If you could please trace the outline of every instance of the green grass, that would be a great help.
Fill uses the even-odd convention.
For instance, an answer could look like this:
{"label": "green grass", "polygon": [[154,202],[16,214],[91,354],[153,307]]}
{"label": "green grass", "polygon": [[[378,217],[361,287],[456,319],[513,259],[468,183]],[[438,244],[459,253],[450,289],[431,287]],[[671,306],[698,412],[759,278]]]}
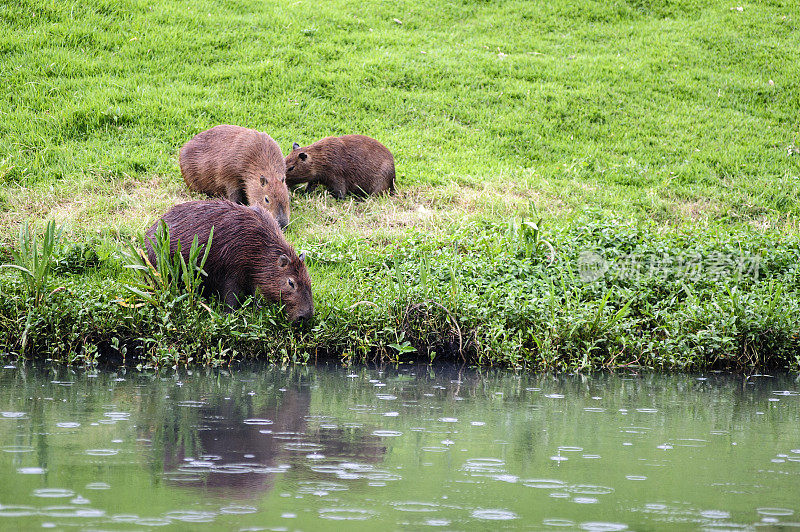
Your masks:
{"label": "green grass", "polygon": [[[147,228],[168,206],[189,198],[176,164],[177,149],[197,132],[223,122],[267,131],[285,151],[327,135],[362,133],[378,138],[395,153],[400,194],[391,198],[339,203],[322,194],[295,194],[290,241],[310,252],[318,315],[315,332],[288,331],[266,322],[269,349],[239,342],[236,321],[274,319],[254,310],[220,318],[219,330],[186,350],[230,349],[289,359],[325,351],[357,357],[413,343],[419,352],[437,330],[452,351],[459,319],[462,348],[470,360],[533,367],[590,367],[640,362],[661,367],[703,367],[732,355],[732,366],[764,365],[775,350],[775,365],[790,366],[792,353],[795,329],[745,319],[769,290],[788,321],[800,299],[784,258],[796,250],[800,187],[800,47],[796,6],[788,1],[734,4],[699,0],[581,1],[341,2],[19,2],[0,5],[0,172],[0,241],[12,247],[20,224],[57,219],[78,251],[67,270],[94,252],[100,266],[57,275],[52,283],[72,287],[53,296],[110,302],[121,296],[131,277],[117,264],[118,243]],[[577,271],[577,256],[591,246],[613,257],[638,250],[625,240],[631,226],[674,256],[697,251],[711,253],[719,242],[735,242],[777,264],[773,279],[690,282],[688,292],[649,281],[627,292],[610,283],[610,292],[558,280]],[[129,340],[146,344],[119,310],[109,303],[95,330],[65,309],[43,308],[62,313],[30,338],[44,352],[74,317],[76,340],[63,341],[63,351]],[[535,275],[514,247],[529,245],[506,233],[510,222],[522,216],[545,218],[545,238],[555,246],[556,262]],[[18,352],[13,339],[28,308],[11,275],[2,274],[0,289],[9,294],[0,317],[4,351]],[[448,280],[464,274],[499,275],[502,259],[520,266],[509,278],[511,305],[499,295]],[[409,275],[429,253],[438,280],[423,294],[415,276],[404,293],[389,292],[391,272]],[[539,293],[530,286],[534,278],[550,282],[549,302],[536,311],[520,301]],[[734,325],[680,314],[687,309],[735,317]],[[436,252],[493,238],[489,251],[471,244],[438,264]],[[655,309],[630,303],[633,293],[655,305],[665,293],[677,299]],[[613,333],[623,322],[633,337],[654,335],[650,346]],[[581,237],[587,224],[603,234],[602,244]],[[179,335],[173,337],[169,356],[183,361]],[[757,343],[740,330],[745,322],[762,332]],[[413,335],[411,320],[422,311],[424,328]],[[142,316],[139,326],[152,331],[154,315]],[[619,318],[606,328],[592,314]],[[163,324],[159,338],[170,337],[169,324]],[[171,316],[178,324],[195,318]]]}

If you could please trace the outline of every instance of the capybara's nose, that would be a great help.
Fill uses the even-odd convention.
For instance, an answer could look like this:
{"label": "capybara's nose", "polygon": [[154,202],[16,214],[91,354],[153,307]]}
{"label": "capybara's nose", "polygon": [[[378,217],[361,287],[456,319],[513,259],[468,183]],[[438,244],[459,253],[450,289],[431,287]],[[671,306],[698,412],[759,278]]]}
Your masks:
{"label": "capybara's nose", "polygon": [[284,214],[285,215],[278,215],[277,220],[282,230],[283,230],[289,225],[289,221],[288,217]]}
{"label": "capybara's nose", "polygon": [[296,321],[300,324],[303,324],[308,322],[313,316],[313,309],[310,309],[299,315],[298,316]]}

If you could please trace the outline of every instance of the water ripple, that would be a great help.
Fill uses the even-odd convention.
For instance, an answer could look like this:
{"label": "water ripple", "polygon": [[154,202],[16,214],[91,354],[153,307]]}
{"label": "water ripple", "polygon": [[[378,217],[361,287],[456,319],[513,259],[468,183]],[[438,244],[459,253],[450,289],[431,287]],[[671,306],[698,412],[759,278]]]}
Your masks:
{"label": "water ripple", "polygon": [[73,497],[75,494],[75,492],[71,490],[63,488],[38,488],[33,491],[32,495],[36,497],[47,498],[60,498]]}
{"label": "water ripple", "polygon": [[613,493],[615,490],[610,487],[595,485],[576,485],[568,488],[567,487],[567,491],[578,494],[593,495],[600,495]]}
{"label": "water ripple", "polygon": [[103,510],[83,507],[63,506],[49,506],[41,509],[39,513],[42,515],[50,517],[72,517],[95,518],[105,516],[105,511]]}
{"label": "water ripple", "polygon": [[12,445],[8,446],[2,447],[2,451],[9,453],[22,453],[33,452],[34,448],[31,446],[17,445],[19,446]]}
{"label": "water ripple", "polygon": [[361,521],[370,519],[376,515],[374,511],[363,509],[337,508],[324,508],[319,510],[319,516],[324,519],[337,520],[356,520]]}
{"label": "water ripple", "polygon": [[473,458],[467,460],[461,469],[464,471],[472,473],[480,473],[495,474],[504,472],[505,463],[503,460],[494,458]]}
{"label": "water ripple", "polygon": [[217,514],[213,512],[190,510],[177,510],[168,512],[163,516],[167,519],[191,523],[206,523],[211,522],[216,518]]}
{"label": "water ripple", "polygon": [[527,487],[542,489],[556,489],[563,488],[566,486],[565,482],[559,480],[551,479],[528,479],[522,481],[522,484]]}
{"label": "water ripple", "polygon": [[544,525],[554,527],[566,527],[575,528],[575,522],[566,519],[550,518],[548,519],[544,519],[543,522]]}
{"label": "water ripple", "polygon": [[437,446],[425,446],[427,447],[422,447],[421,450],[427,452],[433,452],[437,453],[449,451],[447,447]]}
{"label": "water ripple", "polygon": [[89,449],[84,451],[84,454],[95,456],[112,456],[118,454],[120,450],[110,449]]}
{"label": "water ripple", "polygon": [[373,437],[374,436],[383,437],[397,437],[402,435],[403,433],[399,431],[387,430],[376,430],[372,432]]}
{"label": "water ripple", "polygon": [[439,510],[440,506],[436,503],[418,502],[395,502],[391,503],[394,508],[400,511],[409,512],[433,512]]}
{"label": "water ripple", "polygon": [[22,474],[44,474],[46,471],[46,469],[39,467],[22,467],[17,469],[17,473]]}
{"label": "water ripple", "polygon": [[585,522],[580,525],[580,529],[595,532],[611,532],[620,531],[628,529],[627,525],[619,523],[603,522]]}
{"label": "water ripple", "polygon": [[163,518],[141,518],[134,522],[136,525],[148,527],[159,526],[165,526],[173,524],[171,520]]}
{"label": "water ripple", "polygon": [[778,517],[779,516],[790,516],[794,514],[794,510],[785,508],[771,507],[761,507],[756,509],[756,512],[761,515]]}
{"label": "water ripple", "polygon": [[517,514],[509,510],[501,509],[477,509],[472,512],[472,517],[483,520],[512,520],[518,518]]}
{"label": "water ripple", "polygon": [[28,506],[8,505],[0,505],[0,517],[26,517],[35,515],[38,511],[36,508]]}
{"label": "water ripple", "polygon": [[284,449],[289,451],[306,452],[313,452],[322,450],[324,447],[320,444],[309,442],[291,442],[283,445]]}
{"label": "water ripple", "polygon": [[180,401],[175,404],[180,407],[197,408],[201,408],[207,406],[207,402],[202,401],[185,400],[187,401]]}
{"label": "water ripple", "polygon": [[348,491],[348,486],[338,483],[326,481],[302,481],[298,483],[300,487],[297,493],[318,495],[322,496],[326,495],[330,492],[341,491]]}
{"label": "water ripple", "polygon": [[558,450],[564,452],[578,452],[583,451],[583,447],[567,446],[560,446],[559,445]]}
{"label": "water ripple", "polygon": [[269,425],[273,424],[273,421],[268,419],[252,418],[248,419],[246,419],[242,421],[243,424],[250,425]]}

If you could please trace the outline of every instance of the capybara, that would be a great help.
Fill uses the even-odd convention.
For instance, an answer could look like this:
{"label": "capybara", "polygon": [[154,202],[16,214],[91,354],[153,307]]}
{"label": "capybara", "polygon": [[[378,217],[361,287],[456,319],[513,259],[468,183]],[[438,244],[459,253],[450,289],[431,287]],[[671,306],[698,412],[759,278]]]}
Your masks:
{"label": "capybara", "polygon": [[213,196],[222,196],[236,203],[247,205],[259,205],[270,211],[283,229],[288,225],[290,216],[290,200],[286,181],[285,162],[279,146],[268,134],[235,125],[218,125],[196,135],[180,149],[179,163],[184,180],[190,189]]}
{"label": "capybara", "polygon": [[[314,310],[310,279],[302,253],[299,257],[293,248],[285,239],[273,216],[259,206],[245,206],[223,199],[184,202],[174,206],[162,218],[169,229],[171,254],[175,252],[179,240],[181,244],[181,253],[187,260],[194,236],[198,235],[198,244],[207,243],[211,228],[214,228],[210,250],[204,268],[208,275],[203,281],[203,294],[217,293],[230,307],[237,307],[247,296],[259,294],[268,301],[284,303],[286,315],[293,321],[311,318]],[[160,220],[147,231],[148,259],[155,265],[153,243]]]}
{"label": "capybara", "polygon": [[286,180],[289,187],[308,182],[307,190],[311,191],[319,184],[325,185],[336,198],[343,199],[346,194],[362,196],[387,192],[393,193],[395,176],[394,159],[391,153],[383,144],[372,138],[361,135],[347,135],[339,137],[326,137],[308,146],[301,147],[295,142],[292,151],[286,158]]}

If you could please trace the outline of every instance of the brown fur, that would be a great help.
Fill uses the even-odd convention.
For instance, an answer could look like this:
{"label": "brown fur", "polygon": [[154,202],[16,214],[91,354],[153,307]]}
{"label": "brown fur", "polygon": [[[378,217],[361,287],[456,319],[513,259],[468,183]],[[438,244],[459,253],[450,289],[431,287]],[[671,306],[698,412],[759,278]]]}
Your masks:
{"label": "brown fur", "polygon": [[271,212],[282,228],[288,226],[290,215],[289,193],[285,181],[285,163],[280,147],[268,134],[234,125],[218,125],[195,136],[180,149],[179,162],[184,180],[190,189],[213,196],[222,196],[236,203],[248,205],[259,205]]}
{"label": "brown fur", "polygon": [[[287,242],[272,215],[258,206],[247,207],[225,200],[192,201],[174,206],[162,217],[170,232],[170,247],[173,254],[180,240],[182,254],[187,260],[193,237],[197,235],[199,244],[206,244],[212,225],[214,229],[210,251],[204,269],[208,275],[203,282],[204,294],[216,293],[230,306],[237,307],[246,296],[259,294],[270,302],[283,302],[287,314],[292,321],[310,318],[313,314],[313,301],[310,278],[303,260]],[[156,222],[147,232],[148,257],[153,264],[156,260],[151,242],[160,222]]]}
{"label": "brown fur", "polygon": [[307,190],[312,190],[319,184],[326,186],[336,198],[343,199],[347,193],[360,196],[394,192],[395,169],[393,156],[385,146],[376,140],[362,135],[347,135],[339,137],[326,137],[306,147],[300,147],[295,143],[292,151],[286,158],[286,180],[289,187],[308,182]]}

